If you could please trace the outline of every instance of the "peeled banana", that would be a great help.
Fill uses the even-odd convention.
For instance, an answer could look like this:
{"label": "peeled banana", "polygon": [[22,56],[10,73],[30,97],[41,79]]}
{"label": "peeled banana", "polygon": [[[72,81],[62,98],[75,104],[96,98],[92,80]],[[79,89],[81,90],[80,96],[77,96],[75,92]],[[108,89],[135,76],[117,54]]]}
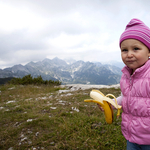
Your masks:
{"label": "peeled banana", "polygon": [[[117,117],[119,117],[121,108],[123,106],[118,105],[117,102],[117,101],[114,95],[110,94],[107,94],[106,96],[101,92],[98,90],[92,90],[90,93],[90,97],[94,99],[87,99],[83,101],[88,102],[93,102],[98,104],[104,109],[105,119],[108,124],[111,124],[113,121],[113,112],[112,105],[117,109],[118,109]],[[115,103],[112,99],[109,98],[110,96],[114,98],[115,99]]]}

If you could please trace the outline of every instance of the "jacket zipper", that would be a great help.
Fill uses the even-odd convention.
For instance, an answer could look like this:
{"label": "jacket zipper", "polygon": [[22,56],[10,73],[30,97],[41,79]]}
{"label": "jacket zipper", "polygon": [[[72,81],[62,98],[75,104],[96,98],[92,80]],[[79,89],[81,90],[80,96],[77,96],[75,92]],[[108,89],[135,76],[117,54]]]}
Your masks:
{"label": "jacket zipper", "polygon": [[[129,104],[131,97],[131,90],[133,85],[132,84],[133,80],[132,82],[132,76],[130,76],[130,85],[129,98],[127,102],[127,105],[129,114],[130,114],[129,105],[131,104]],[[131,136],[130,132],[131,133],[130,131],[131,127],[130,128],[132,117],[131,119],[132,114],[129,118],[130,118],[128,126],[128,130],[129,140]]]}

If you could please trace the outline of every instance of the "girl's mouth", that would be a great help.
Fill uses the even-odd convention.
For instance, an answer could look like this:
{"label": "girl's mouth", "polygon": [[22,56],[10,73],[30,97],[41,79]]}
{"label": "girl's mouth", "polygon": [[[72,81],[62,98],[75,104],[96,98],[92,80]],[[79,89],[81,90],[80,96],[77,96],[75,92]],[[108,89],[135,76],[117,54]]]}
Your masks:
{"label": "girl's mouth", "polygon": [[125,62],[129,63],[133,63],[135,61],[133,60],[129,60]]}

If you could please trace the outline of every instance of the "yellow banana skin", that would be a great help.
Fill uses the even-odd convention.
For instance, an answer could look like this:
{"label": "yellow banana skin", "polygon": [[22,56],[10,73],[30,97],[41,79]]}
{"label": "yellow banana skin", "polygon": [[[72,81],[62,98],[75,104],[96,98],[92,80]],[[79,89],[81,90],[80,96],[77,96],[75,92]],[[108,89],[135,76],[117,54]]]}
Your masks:
{"label": "yellow banana skin", "polygon": [[[108,124],[111,124],[113,121],[113,113],[112,104],[117,110],[118,108],[117,118],[120,114],[120,112],[121,106],[117,104],[117,101],[114,95],[110,94],[107,94],[106,96],[101,92],[98,90],[92,90],[90,93],[90,97],[94,99],[88,99],[83,101],[88,102],[93,102],[99,104],[104,110],[105,115],[105,119]],[[115,100],[115,102],[111,99],[107,96],[110,96],[114,98]]]}

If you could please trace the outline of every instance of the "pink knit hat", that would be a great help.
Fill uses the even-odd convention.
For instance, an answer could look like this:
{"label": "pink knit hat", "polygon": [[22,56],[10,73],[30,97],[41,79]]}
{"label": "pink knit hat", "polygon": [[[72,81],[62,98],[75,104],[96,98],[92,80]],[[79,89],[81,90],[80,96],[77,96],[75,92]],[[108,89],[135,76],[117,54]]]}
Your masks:
{"label": "pink knit hat", "polygon": [[127,25],[125,30],[122,34],[120,38],[119,46],[120,45],[121,47],[121,43],[123,40],[130,39],[134,39],[138,40],[144,44],[148,47],[149,50],[150,48],[150,28],[145,25],[141,20],[137,19],[132,19]]}

